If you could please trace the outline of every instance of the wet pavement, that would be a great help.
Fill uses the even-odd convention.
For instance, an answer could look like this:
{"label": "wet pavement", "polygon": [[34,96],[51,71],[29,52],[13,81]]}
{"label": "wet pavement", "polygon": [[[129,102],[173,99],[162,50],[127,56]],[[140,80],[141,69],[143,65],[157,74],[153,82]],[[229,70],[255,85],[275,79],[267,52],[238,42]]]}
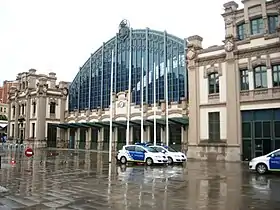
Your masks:
{"label": "wet pavement", "polygon": [[[37,209],[41,210],[48,209],[86,209],[105,210],[109,209],[124,210],[146,209],[165,210],[181,210],[185,209],[200,210],[236,210],[241,209],[268,210],[280,209],[280,175],[257,176],[247,170],[247,165],[236,163],[218,163],[196,162],[190,161],[184,166],[149,167],[141,166],[126,167],[117,165],[116,163],[108,164],[108,153],[60,150],[37,150],[33,158],[26,158],[22,152],[7,150],[2,152],[2,169],[0,169],[0,209]],[[13,157],[17,163],[10,164]]]}

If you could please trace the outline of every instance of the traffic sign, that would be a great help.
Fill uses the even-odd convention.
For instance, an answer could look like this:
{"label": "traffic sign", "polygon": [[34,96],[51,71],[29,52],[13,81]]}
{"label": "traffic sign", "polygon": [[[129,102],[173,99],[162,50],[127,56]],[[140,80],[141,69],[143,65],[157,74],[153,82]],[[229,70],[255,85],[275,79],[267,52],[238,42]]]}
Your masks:
{"label": "traffic sign", "polygon": [[33,150],[31,148],[27,148],[25,151],[25,156],[28,157],[32,157],[34,154]]}

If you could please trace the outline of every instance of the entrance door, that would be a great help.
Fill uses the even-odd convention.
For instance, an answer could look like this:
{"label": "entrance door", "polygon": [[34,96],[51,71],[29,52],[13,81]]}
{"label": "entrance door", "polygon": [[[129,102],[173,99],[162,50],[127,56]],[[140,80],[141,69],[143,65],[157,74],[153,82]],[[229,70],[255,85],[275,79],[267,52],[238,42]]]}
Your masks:
{"label": "entrance door", "polygon": [[272,154],[269,160],[269,165],[271,170],[280,170],[280,151],[273,153],[273,156]]}
{"label": "entrance door", "polygon": [[54,147],[55,149],[56,145],[57,129],[55,126],[50,126],[52,125],[48,124],[47,139],[47,147]]}
{"label": "entrance door", "polygon": [[258,157],[269,153],[270,151],[271,153],[271,140],[269,139],[255,139],[255,157]]}

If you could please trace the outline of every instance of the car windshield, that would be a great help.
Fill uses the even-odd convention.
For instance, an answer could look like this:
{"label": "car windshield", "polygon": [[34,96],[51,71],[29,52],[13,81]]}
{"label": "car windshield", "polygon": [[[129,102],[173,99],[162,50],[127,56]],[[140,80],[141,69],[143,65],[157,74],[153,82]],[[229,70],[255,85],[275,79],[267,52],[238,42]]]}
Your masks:
{"label": "car windshield", "polygon": [[147,151],[157,153],[158,152],[155,148],[149,147],[145,147],[145,148]]}

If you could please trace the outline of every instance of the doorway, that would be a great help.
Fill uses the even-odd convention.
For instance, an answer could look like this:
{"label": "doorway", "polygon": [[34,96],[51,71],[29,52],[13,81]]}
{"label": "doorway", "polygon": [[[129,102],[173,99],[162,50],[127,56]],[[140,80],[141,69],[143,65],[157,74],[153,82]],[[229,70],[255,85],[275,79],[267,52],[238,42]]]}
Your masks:
{"label": "doorway", "polygon": [[52,125],[49,123],[48,122],[47,129],[47,147],[49,147],[56,148],[56,144],[57,132],[57,128],[53,125]]}

